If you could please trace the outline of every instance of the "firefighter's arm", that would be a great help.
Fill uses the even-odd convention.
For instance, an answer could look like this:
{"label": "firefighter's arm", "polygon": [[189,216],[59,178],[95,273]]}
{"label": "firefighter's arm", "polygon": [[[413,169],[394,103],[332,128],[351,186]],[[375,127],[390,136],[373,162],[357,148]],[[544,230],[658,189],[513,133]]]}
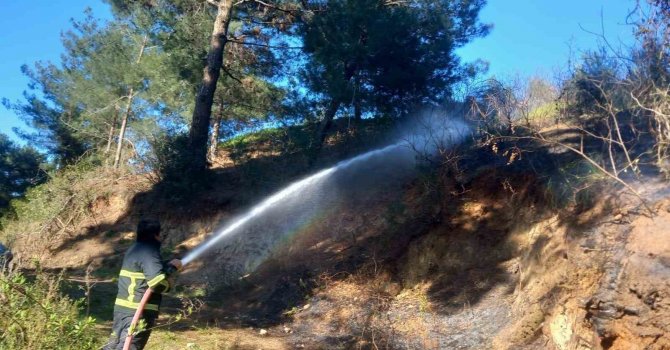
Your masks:
{"label": "firefighter's arm", "polygon": [[148,286],[156,293],[163,293],[169,291],[171,286],[168,280],[168,273],[166,267],[165,269],[160,259],[160,255],[158,251],[156,251],[146,257],[143,262],[143,268]]}
{"label": "firefighter's arm", "polygon": [[181,270],[182,266],[183,266],[181,260],[177,259],[172,259],[167,265],[166,271],[167,273],[168,284],[171,286],[175,285],[176,276],[176,272],[180,270]]}

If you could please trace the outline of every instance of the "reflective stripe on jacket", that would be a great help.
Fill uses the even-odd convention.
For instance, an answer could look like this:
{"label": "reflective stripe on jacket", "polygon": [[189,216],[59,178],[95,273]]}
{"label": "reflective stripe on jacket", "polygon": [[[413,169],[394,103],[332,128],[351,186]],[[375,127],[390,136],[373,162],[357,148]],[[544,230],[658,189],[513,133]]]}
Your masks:
{"label": "reflective stripe on jacket", "polygon": [[136,242],[126,253],[123,260],[122,268],[119,274],[118,283],[118,292],[115,304],[115,311],[134,313],[147,288],[151,288],[153,293],[144,310],[158,312],[162,297],[161,293],[166,292],[170,289],[165,267],[161,261],[160,254],[160,246],[158,242],[154,243],[144,242]]}

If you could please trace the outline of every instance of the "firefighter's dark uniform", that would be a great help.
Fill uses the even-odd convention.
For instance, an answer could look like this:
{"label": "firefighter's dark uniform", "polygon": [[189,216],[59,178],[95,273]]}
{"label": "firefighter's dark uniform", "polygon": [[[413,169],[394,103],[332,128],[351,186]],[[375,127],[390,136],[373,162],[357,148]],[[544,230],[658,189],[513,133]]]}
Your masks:
{"label": "firefighter's dark uniform", "polygon": [[167,266],[162,263],[160,255],[160,242],[136,242],[125,254],[118,281],[118,292],[114,310],[114,319],[112,329],[112,335],[108,343],[103,349],[107,350],[122,349],[133,317],[147,288],[151,288],[153,293],[144,309],[142,318],[145,323],[145,330],[134,336],[131,349],[143,349],[146,344],[157,317],[162,297],[161,293],[168,291],[170,287],[167,277]]}

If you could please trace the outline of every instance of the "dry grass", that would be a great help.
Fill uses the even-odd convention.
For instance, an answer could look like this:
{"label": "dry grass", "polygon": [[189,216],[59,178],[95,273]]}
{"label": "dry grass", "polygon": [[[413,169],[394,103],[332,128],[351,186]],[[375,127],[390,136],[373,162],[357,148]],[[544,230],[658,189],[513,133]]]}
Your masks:
{"label": "dry grass", "polygon": [[151,350],[255,350],[259,349],[266,350],[286,350],[291,348],[285,344],[282,338],[274,336],[261,336],[258,330],[250,329],[232,329],[210,328],[203,328],[199,329],[174,331],[168,330],[158,329],[153,332],[146,349]]}

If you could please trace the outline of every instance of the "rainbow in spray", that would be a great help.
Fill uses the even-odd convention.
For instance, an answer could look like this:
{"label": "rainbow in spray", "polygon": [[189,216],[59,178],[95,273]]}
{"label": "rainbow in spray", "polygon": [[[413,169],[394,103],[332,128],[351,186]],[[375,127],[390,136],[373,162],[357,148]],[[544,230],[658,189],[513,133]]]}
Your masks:
{"label": "rainbow in spray", "polygon": [[226,241],[227,255],[245,255],[249,257],[238,269],[240,274],[254,269],[274,246],[312,222],[348,196],[356,195],[355,188],[363,191],[367,188],[380,185],[381,181],[391,181],[404,178],[413,171],[417,152],[432,153],[436,148],[447,147],[462,141],[469,132],[469,128],[463,123],[451,121],[438,128],[440,132],[435,132],[436,128],[432,127],[430,132],[419,132],[403,138],[400,142],[351,158],[291,184],[260,202],[245,213],[220,227],[203,242],[187,254],[182,261],[185,266]]}

